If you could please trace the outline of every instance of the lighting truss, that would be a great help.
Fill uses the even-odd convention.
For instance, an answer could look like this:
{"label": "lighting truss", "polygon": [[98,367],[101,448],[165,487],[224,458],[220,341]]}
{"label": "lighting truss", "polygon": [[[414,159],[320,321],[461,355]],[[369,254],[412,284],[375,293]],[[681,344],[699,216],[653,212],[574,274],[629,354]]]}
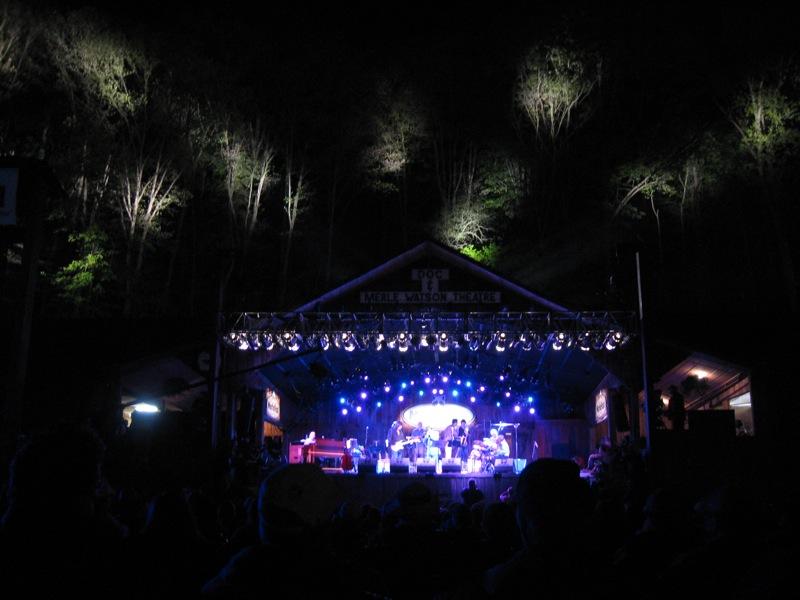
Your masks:
{"label": "lighting truss", "polygon": [[295,352],[308,350],[379,351],[386,349],[403,353],[410,348],[445,352],[450,348],[464,347],[474,352],[483,348],[499,352],[518,347],[524,351],[541,351],[549,345],[554,351],[575,347],[583,351],[611,351],[624,346],[636,330],[635,313],[626,311],[564,313],[536,312],[471,312],[463,313],[441,312],[376,313],[326,312],[268,313],[245,312],[227,316],[222,340],[228,345],[242,351],[268,351],[279,349]]}

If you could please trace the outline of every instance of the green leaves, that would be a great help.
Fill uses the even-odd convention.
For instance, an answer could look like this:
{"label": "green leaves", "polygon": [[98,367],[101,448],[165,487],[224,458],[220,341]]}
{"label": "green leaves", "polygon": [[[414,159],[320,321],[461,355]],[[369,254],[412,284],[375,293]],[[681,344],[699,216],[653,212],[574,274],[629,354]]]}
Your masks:
{"label": "green leaves", "polygon": [[798,130],[800,115],[800,102],[788,95],[783,82],[769,83],[763,79],[749,82],[746,90],[736,99],[734,111],[730,118],[740,137],[740,146],[743,151],[751,156],[757,168],[762,175],[765,168],[776,167],[784,163],[787,158],[796,152],[800,141],[800,134]]}
{"label": "green leaves", "polygon": [[91,315],[98,314],[101,302],[114,278],[110,258],[109,241],[105,233],[97,227],[92,227],[86,230],[68,235],[68,241],[75,249],[76,257],[54,274],[52,282],[56,289],[58,297],[79,314]]}

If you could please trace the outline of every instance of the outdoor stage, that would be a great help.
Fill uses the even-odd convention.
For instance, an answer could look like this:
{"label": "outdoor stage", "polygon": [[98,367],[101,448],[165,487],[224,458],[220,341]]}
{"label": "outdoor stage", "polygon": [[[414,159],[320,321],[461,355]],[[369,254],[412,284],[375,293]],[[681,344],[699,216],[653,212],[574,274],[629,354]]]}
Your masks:
{"label": "outdoor stage", "polygon": [[369,468],[362,464],[358,473],[341,473],[331,472],[330,475],[347,501],[363,504],[367,503],[380,507],[395,498],[400,490],[411,483],[418,482],[427,486],[438,500],[439,506],[446,506],[453,502],[462,502],[461,493],[468,485],[470,478],[475,480],[477,489],[482,491],[487,503],[499,501],[500,494],[516,486],[518,476],[511,471],[492,475],[485,473],[415,473],[376,473],[374,464]]}

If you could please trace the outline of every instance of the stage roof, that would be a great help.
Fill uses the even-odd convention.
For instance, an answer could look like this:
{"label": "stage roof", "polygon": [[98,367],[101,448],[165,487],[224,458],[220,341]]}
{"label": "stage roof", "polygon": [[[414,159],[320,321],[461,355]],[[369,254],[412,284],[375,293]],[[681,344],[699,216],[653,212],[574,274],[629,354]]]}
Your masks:
{"label": "stage roof", "polygon": [[[263,365],[254,372],[261,376],[259,384],[273,386],[302,405],[313,406],[320,402],[335,403],[344,396],[349,405],[358,404],[362,391],[368,395],[364,402],[395,402],[403,394],[407,403],[423,399],[416,395],[420,388],[408,389],[412,380],[418,385],[427,375],[440,383],[424,389],[426,401],[431,401],[430,389],[444,389],[449,402],[455,390],[463,403],[476,394],[480,402],[524,403],[531,396],[542,401],[546,398],[562,417],[568,410],[579,411],[573,416],[583,416],[580,406],[609,372],[606,365],[609,353],[604,350],[582,351],[575,342],[557,350],[548,332],[539,344],[518,344],[516,326],[535,315],[536,322],[579,318],[568,309],[437,243],[425,242],[287,313],[249,313],[247,331],[275,327],[276,321],[293,328],[313,321],[316,328],[326,314],[341,328],[341,318],[357,326],[359,320],[386,323],[389,318],[409,324],[418,340],[426,339],[425,326],[431,334],[449,327],[451,344],[442,352],[437,344],[412,343],[404,353],[386,346],[380,352],[367,339],[352,352],[331,345],[327,351],[310,344],[293,351],[276,343],[270,352],[259,348],[252,361]],[[509,338],[516,338],[500,352],[493,336],[481,333],[480,344],[468,344],[475,319],[510,321]],[[305,341],[318,334],[305,333]],[[482,385],[487,389],[479,394],[476,389]],[[409,386],[405,391],[399,387],[403,382]],[[442,386],[443,376],[451,380]]]}

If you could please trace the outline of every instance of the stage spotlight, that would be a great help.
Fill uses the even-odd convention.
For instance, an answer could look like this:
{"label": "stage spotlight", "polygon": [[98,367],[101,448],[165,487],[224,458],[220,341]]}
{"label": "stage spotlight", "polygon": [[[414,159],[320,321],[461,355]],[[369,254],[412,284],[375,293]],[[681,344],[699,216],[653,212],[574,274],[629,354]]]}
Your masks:
{"label": "stage spotlight", "polygon": [[262,346],[261,340],[260,338],[260,334],[254,333],[248,334],[249,345],[249,349],[256,351],[260,350]]}
{"label": "stage spotlight", "polygon": [[341,346],[345,351],[350,352],[354,351],[357,345],[354,335],[350,332],[345,332],[341,334]]}
{"label": "stage spotlight", "polygon": [[331,342],[329,334],[321,334],[319,337],[319,347],[324,351],[330,350]]}
{"label": "stage spotlight", "polygon": [[229,332],[223,339],[226,344],[233,347],[237,347],[238,338],[238,334],[235,332]]}
{"label": "stage spotlight", "polygon": [[388,383],[384,385],[384,392],[388,393],[390,390],[391,389]]}
{"label": "stage spotlight", "polygon": [[506,349],[508,343],[507,336],[505,332],[499,332],[495,337],[495,350],[498,352],[504,352]]}
{"label": "stage spotlight", "polygon": [[496,403],[496,407],[498,407],[498,409],[501,405],[500,401],[497,401]]}
{"label": "stage spotlight", "polygon": [[614,331],[609,333],[606,339],[605,348],[610,351],[617,349],[620,346],[627,342],[627,337],[620,331]]}
{"label": "stage spotlight", "polygon": [[506,391],[505,394],[504,394],[506,398],[509,398],[511,396],[511,392],[510,391]]}
{"label": "stage spotlight", "polygon": [[471,338],[468,343],[468,347],[470,351],[475,352],[480,348],[481,344],[481,340],[479,335],[473,334]]}
{"label": "stage spotlight", "polygon": [[539,334],[534,334],[532,339],[533,343],[535,349],[540,352],[544,350],[547,344],[548,339],[547,336]]}
{"label": "stage spotlight", "polygon": [[382,402],[378,401],[376,404],[377,409],[382,407]]}
{"label": "stage spotlight", "polygon": [[553,350],[559,351],[566,345],[567,341],[567,334],[564,332],[559,332],[554,335],[552,346]]}
{"label": "stage spotlight", "polygon": [[453,396],[451,397],[457,398],[459,394],[457,390],[452,390],[451,395]]}
{"label": "stage spotlight", "polygon": [[527,399],[528,404],[533,403],[534,400],[532,396],[528,396]]}
{"label": "stage spotlight", "polygon": [[402,381],[400,385],[401,389],[406,389],[407,385],[407,383]]}
{"label": "stage spotlight", "polygon": [[418,392],[418,396],[422,397],[423,395],[424,397],[424,390],[420,389]]}
{"label": "stage spotlight", "polygon": [[357,406],[356,408],[356,412],[360,413],[362,412],[362,408],[361,406]]}
{"label": "stage spotlight", "polygon": [[399,395],[398,397],[398,401],[401,402],[403,402],[405,398],[404,397],[403,395]]}
{"label": "stage spotlight", "polygon": [[161,411],[158,406],[154,404],[146,402],[140,402],[134,405],[133,410],[140,413],[157,413]]}
{"label": "stage spotlight", "polygon": [[439,334],[438,348],[440,352],[447,352],[449,348],[449,339],[447,333],[443,332]]}
{"label": "stage spotlight", "polygon": [[479,388],[480,393],[485,391],[485,386],[481,385]]}
{"label": "stage spotlight", "polygon": [[581,351],[590,351],[592,346],[591,337],[590,332],[584,332],[578,335],[578,345]]}
{"label": "stage spotlight", "polygon": [[535,413],[535,408],[531,407],[530,409],[529,407],[529,413],[530,415],[534,415]]}
{"label": "stage spotlight", "polygon": [[431,378],[428,376],[427,375],[424,379],[425,384],[429,384],[431,382]]}
{"label": "stage spotlight", "polygon": [[341,411],[341,413],[343,416],[347,416],[348,412],[348,410],[347,408],[343,408]]}
{"label": "stage spotlight", "polygon": [[475,396],[471,396],[470,398],[470,402],[473,403],[476,401],[476,397]]}
{"label": "stage spotlight", "polygon": [[465,382],[465,386],[468,388],[471,388],[472,384],[472,382],[468,380]]}
{"label": "stage spotlight", "polygon": [[344,405],[346,403],[346,399],[344,397],[340,397],[339,399],[339,403],[342,405]]}
{"label": "stage spotlight", "polygon": [[250,343],[245,332],[236,336],[238,337],[237,348],[243,351],[250,349]]}
{"label": "stage spotlight", "polygon": [[375,342],[375,346],[377,351],[379,351],[383,350],[386,345],[386,340],[383,334],[381,333],[380,333],[376,335]]}
{"label": "stage spotlight", "polygon": [[526,352],[531,350],[533,346],[532,337],[530,333],[522,333],[519,337],[519,341],[522,348]]}
{"label": "stage spotlight", "polygon": [[364,391],[363,390],[360,394],[360,397],[362,400],[367,398],[367,393]]}
{"label": "stage spotlight", "polygon": [[514,411],[515,413],[519,413],[521,409],[522,408],[518,405],[515,405],[514,407]]}
{"label": "stage spotlight", "polygon": [[410,342],[409,337],[407,333],[402,332],[397,335],[397,347],[400,352],[404,353],[408,351]]}
{"label": "stage spotlight", "polygon": [[442,382],[444,383],[448,383],[449,379],[450,378],[446,375],[444,376],[442,376]]}

